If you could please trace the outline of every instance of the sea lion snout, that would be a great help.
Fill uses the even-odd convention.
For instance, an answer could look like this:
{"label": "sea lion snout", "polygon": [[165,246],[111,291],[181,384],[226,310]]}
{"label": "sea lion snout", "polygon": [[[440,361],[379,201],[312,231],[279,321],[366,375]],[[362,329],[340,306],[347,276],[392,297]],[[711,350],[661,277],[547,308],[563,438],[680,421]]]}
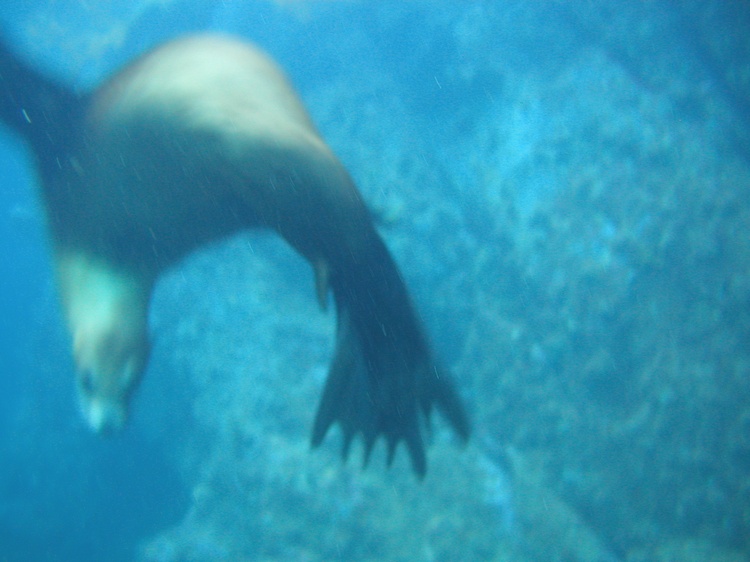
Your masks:
{"label": "sea lion snout", "polygon": [[126,402],[119,401],[100,397],[88,393],[83,389],[79,387],[79,403],[83,417],[90,429],[96,433],[104,436],[114,434],[122,429],[127,419],[127,406]]}
{"label": "sea lion snout", "polygon": [[[91,348],[82,348],[76,345],[77,381],[77,391],[80,410],[88,425],[94,432],[104,435],[111,434],[122,429],[126,422],[130,397],[144,370],[148,355],[148,345],[144,342],[137,345],[129,341],[127,346],[118,338],[106,337],[95,341]],[[112,345],[112,339],[119,341],[119,345]]]}

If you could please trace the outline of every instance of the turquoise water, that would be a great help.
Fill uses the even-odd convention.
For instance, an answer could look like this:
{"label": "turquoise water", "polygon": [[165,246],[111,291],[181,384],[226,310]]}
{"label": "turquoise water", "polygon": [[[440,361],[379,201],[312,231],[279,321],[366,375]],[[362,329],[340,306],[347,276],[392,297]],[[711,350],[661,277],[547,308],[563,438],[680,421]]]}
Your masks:
{"label": "turquoise water", "polygon": [[182,1],[89,3],[71,1],[1,3],[0,29],[15,49],[42,71],[84,92],[137,54],[176,35],[199,30],[228,31],[260,44],[284,66],[328,142],[353,175],[412,292],[437,354],[452,372],[473,420],[472,440],[461,448],[439,416],[434,416],[426,481],[414,479],[403,447],[388,470],[382,445],[362,471],[358,445],[342,464],[339,433],[333,432],[319,449],[309,449],[309,434],[334,343],[334,314],[318,311],[310,268],[279,240],[262,232],[246,233],[200,251],[164,275],[155,291],[149,321],[154,350],[125,431],[106,440],[89,433],[77,410],[70,345],[59,307],[33,165],[20,141],[0,127],[0,515],[0,561],[176,561],[247,560],[738,561],[750,558],[750,131],[750,12],[739,3],[708,2],[639,4],[535,2]]}

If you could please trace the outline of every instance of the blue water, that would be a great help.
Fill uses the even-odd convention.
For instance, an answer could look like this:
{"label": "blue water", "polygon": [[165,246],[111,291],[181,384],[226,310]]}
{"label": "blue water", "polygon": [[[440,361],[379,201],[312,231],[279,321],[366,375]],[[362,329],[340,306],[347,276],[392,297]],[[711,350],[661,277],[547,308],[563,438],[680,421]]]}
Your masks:
{"label": "blue water", "polygon": [[317,312],[309,267],[269,235],[249,234],[205,250],[167,274],[156,290],[150,320],[155,350],[126,431],[108,440],[89,434],[77,410],[70,345],[60,311],[33,162],[17,137],[0,129],[0,561],[366,560],[737,561],[750,558],[750,249],[747,232],[750,219],[750,11],[742,3],[661,1],[642,4],[531,2],[208,1],[20,2],[1,1],[0,31],[20,53],[47,74],[85,92],[140,52],[180,34],[209,30],[231,32],[259,44],[284,66],[325,138],[353,174],[402,270],[440,357],[451,369],[472,414],[474,432],[468,448],[456,447],[440,421],[431,440],[429,476],[423,484],[410,476],[403,450],[390,471],[377,456],[363,472],[356,457],[341,465],[334,434],[320,450],[308,450],[307,439],[334,338],[332,318]]}

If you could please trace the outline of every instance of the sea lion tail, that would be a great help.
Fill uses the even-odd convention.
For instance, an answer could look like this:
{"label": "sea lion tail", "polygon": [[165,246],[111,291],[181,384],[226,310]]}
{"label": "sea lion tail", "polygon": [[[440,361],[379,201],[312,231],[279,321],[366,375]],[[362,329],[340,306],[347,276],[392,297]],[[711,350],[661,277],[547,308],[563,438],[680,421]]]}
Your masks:
{"label": "sea lion tail", "polygon": [[403,440],[409,452],[413,468],[421,478],[427,473],[422,430],[435,404],[464,441],[470,432],[468,418],[448,376],[435,363],[409,298],[406,287],[395,263],[381,239],[375,234],[366,252],[360,253],[344,267],[332,268],[330,281],[337,310],[337,336],[336,349],[314,425],[312,440],[313,447],[319,445],[332,425],[338,421],[344,436],[343,455],[346,459],[353,438],[360,432],[364,440],[366,465],[374,443],[381,434],[385,437],[388,449],[388,465],[392,461],[398,442]]}

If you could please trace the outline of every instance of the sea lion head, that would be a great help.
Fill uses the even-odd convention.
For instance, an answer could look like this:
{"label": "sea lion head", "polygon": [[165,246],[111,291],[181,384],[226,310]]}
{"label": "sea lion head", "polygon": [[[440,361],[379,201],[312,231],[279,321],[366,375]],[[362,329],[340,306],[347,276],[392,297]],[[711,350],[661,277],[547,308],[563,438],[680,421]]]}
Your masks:
{"label": "sea lion head", "polygon": [[59,252],[58,257],[59,279],[72,340],[73,354],[76,367],[76,387],[81,412],[90,428],[98,433],[111,433],[122,428],[126,420],[129,400],[139,381],[147,363],[150,349],[148,338],[147,313],[151,282],[123,267],[115,267],[111,261],[98,256],[94,257],[83,252]]}
{"label": "sea lion head", "polygon": [[145,333],[136,333],[122,325],[115,325],[112,330],[96,333],[81,331],[74,336],[74,355],[77,369],[76,378],[76,386],[81,412],[90,428],[99,434],[110,434],[121,429],[126,422],[129,402],[130,398],[140,379],[148,358],[149,346]]}

